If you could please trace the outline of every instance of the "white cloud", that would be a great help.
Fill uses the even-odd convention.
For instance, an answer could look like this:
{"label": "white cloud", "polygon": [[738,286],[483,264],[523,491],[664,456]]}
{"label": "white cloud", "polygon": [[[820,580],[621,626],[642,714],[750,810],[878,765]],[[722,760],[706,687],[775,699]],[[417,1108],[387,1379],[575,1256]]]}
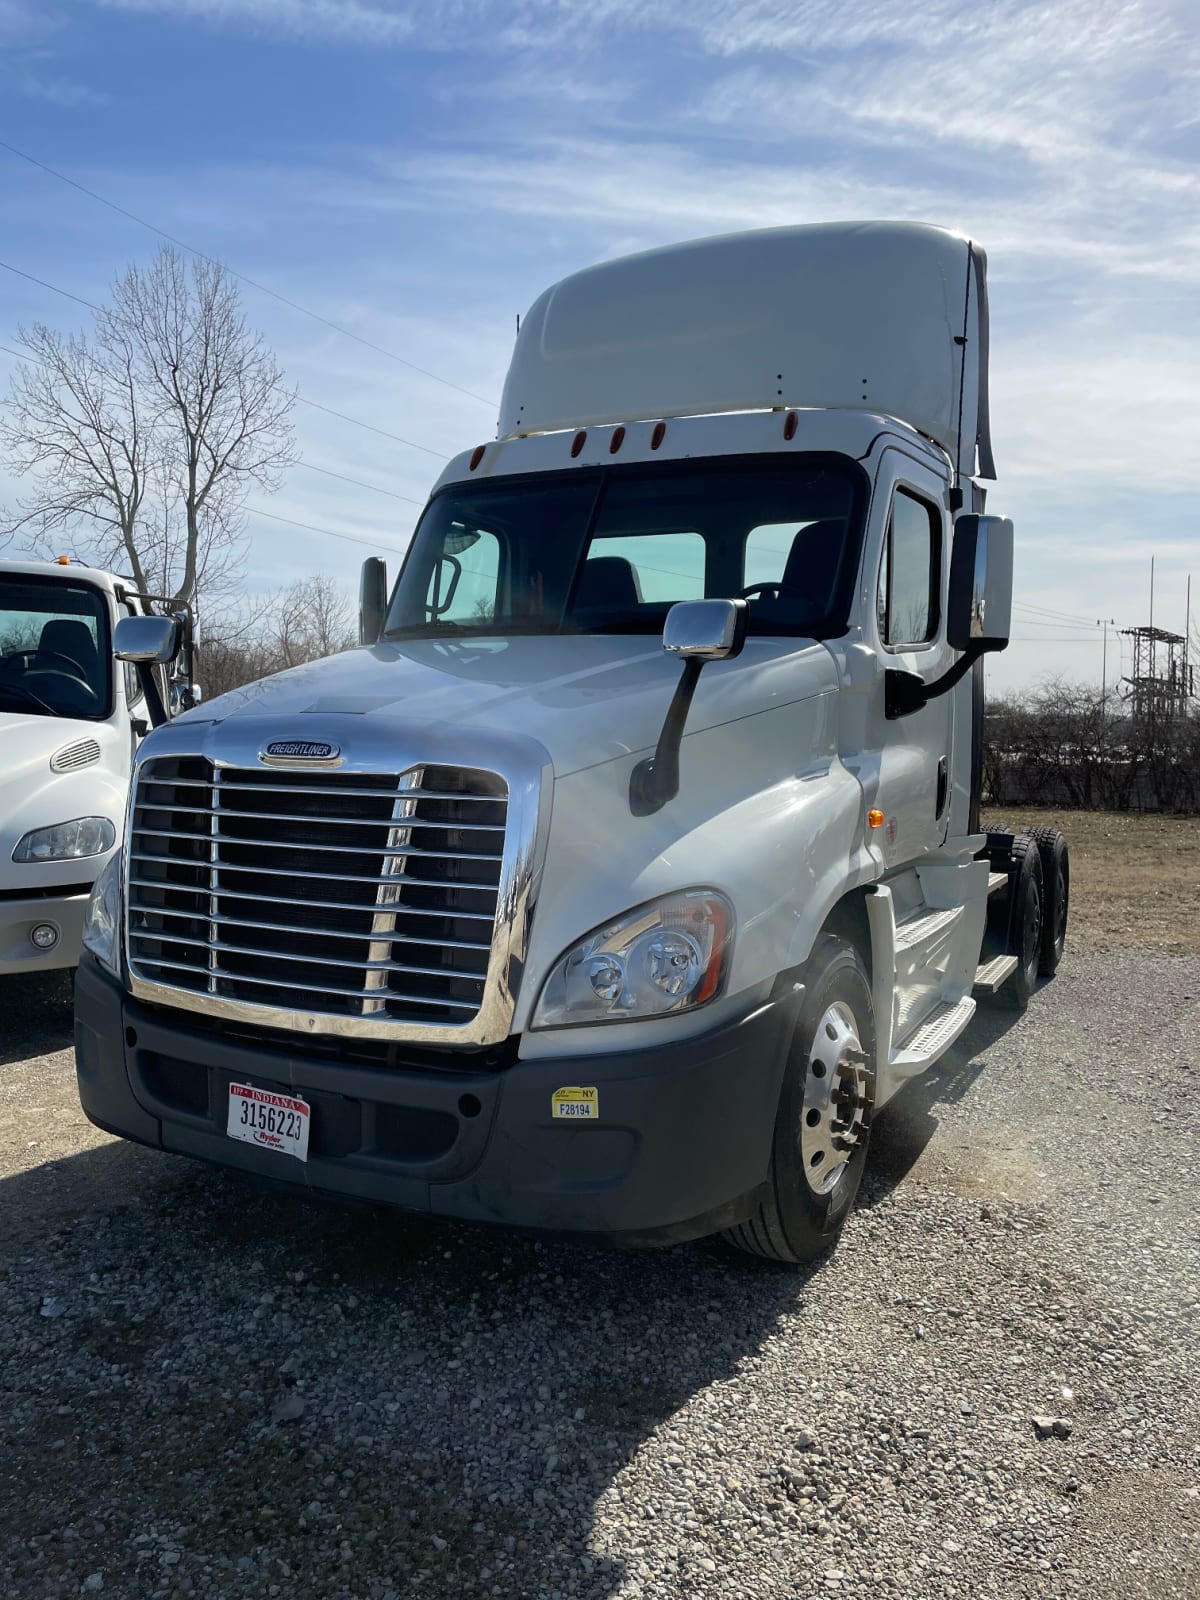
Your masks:
{"label": "white cloud", "polygon": [[105,9],[144,13],[166,13],[175,20],[200,19],[217,25],[236,26],[254,32],[297,38],[320,38],[335,42],[390,46],[406,45],[418,31],[411,13],[412,7],[372,3],[368,0],[98,0]]}

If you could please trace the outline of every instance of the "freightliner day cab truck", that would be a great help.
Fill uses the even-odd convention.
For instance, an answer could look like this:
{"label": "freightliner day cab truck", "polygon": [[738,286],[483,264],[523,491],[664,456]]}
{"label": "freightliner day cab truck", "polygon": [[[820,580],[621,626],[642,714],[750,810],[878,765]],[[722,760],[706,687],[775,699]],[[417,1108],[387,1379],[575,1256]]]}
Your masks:
{"label": "freightliner day cab truck", "polygon": [[[80,954],[83,920],[91,887],[122,838],[134,752],[143,733],[165,717],[170,691],[157,671],[146,688],[137,670],[113,659],[113,631],[120,618],[148,616],[153,600],[137,593],[132,583],[66,558],[53,562],[0,560],[0,977],[75,966]],[[188,614],[180,610],[174,637],[185,655],[190,652]]]}
{"label": "freightliner day cab truck", "polygon": [[743,1248],[791,1263],[833,1244],[858,1187],[874,1113],[963,1034],[980,986],[1022,999],[1063,953],[1069,879],[1063,839],[984,835],[978,826],[983,654],[1007,643],[1012,583],[1012,524],[985,513],[979,477],[990,477],[985,255],[969,240],[929,226],[869,224],[789,228],[710,239],[612,261],[563,280],[540,297],[520,326],[495,440],[452,459],[436,486],[389,594],[378,559],[364,566],[360,648],[227,695],[151,734],[138,753],[125,846],[95,887],[77,985],[77,1057],[82,1105],[98,1125],[141,1142],[331,1193],[458,1217],[651,1243],[724,1231]]}

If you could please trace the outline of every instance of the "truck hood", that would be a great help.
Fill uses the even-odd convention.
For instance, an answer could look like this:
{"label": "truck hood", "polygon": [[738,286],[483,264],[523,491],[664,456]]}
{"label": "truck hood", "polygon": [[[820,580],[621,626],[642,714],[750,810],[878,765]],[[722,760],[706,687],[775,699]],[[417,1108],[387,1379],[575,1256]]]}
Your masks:
{"label": "truck hood", "polygon": [[[90,880],[107,857],[102,856],[61,862],[13,863],[12,849],[24,833],[86,815],[102,815],[114,823],[119,838],[122,830],[129,771],[130,750],[110,723],[0,711],[0,889]],[[96,746],[98,754],[84,765],[62,773],[52,771],[49,760],[58,752],[86,742]]]}
{"label": "truck hood", "polygon": [[50,777],[49,761],[56,752],[86,740],[94,741],[103,752],[111,736],[111,731],[105,723],[59,717],[0,711],[0,752],[4,753],[0,771],[0,790],[5,796],[22,794]]}
{"label": "truck hood", "polygon": [[[657,637],[557,636],[417,641],[360,648],[274,676],[225,695],[175,720],[172,726],[280,716],[282,737],[293,731],[282,724],[291,717],[360,715],[393,719],[407,728],[446,724],[535,737],[549,753],[558,776],[655,746],[681,668],[664,655]],[[686,726],[690,734],[838,688],[837,667],[825,647],[802,639],[750,639],[739,658],[706,666]]]}

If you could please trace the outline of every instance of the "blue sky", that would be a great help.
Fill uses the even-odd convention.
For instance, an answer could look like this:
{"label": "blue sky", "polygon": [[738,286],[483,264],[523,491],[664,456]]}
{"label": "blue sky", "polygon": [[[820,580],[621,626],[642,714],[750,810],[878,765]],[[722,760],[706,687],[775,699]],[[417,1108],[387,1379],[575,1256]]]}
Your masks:
{"label": "blue sky", "polygon": [[[555,277],[607,255],[732,228],[844,218],[913,217],[961,229],[985,243],[991,263],[993,432],[999,475],[989,505],[1017,521],[1020,611],[1013,646],[991,669],[995,687],[1025,684],[1051,673],[1099,679],[1101,633],[1041,613],[1146,622],[1150,556],[1157,554],[1156,623],[1182,631],[1185,575],[1193,570],[1200,615],[1200,33],[1182,0],[927,1],[919,10],[884,0],[280,0],[0,0],[0,137],[324,317],[486,399],[498,400],[517,315]],[[247,287],[244,302],[303,396],[428,447],[423,453],[303,405],[296,422],[304,461],[410,498],[394,499],[297,466],[266,510],[399,550],[444,455],[492,436],[495,411]],[[0,150],[0,259],[93,301],[126,263],[154,253],[154,234]],[[255,592],[319,569],[353,579],[365,547],[253,517],[245,583]],[[11,273],[0,272],[0,345],[35,318],[65,328],[87,323],[84,309]]]}

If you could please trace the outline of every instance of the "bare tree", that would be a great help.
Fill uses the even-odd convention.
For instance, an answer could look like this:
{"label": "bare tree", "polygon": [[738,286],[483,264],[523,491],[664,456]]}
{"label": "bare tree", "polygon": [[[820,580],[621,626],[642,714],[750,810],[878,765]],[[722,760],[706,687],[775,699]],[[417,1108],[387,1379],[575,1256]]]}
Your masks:
{"label": "bare tree", "polygon": [[358,640],[352,604],[333,578],[319,574],[298,580],[266,600],[243,599],[224,606],[206,623],[201,649],[201,681],[206,696],[211,697],[266,676],[349,648]]}
{"label": "bare tree", "polygon": [[132,265],[114,286],[112,304],[97,313],[93,336],[60,336],[40,324],[17,335],[29,358],[17,368],[0,431],[0,447],[14,471],[33,479],[32,492],[20,502],[12,526],[44,553],[64,534],[78,536],[88,554],[103,565],[128,564],[137,583],[187,602],[229,579],[240,555],[245,500],[252,487],[274,491],[282,469],[295,460],[290,415],[295,401],[271,352],[243,318],[237,287],[219,264],[201,259],[189,263],[175,251],[164,247],[147,270]]}
{"label": "bare tree", "polygon": [[278,596],[268,608],[267,616],[278,662],[277,670],[321,658],[348,648],[357,641],[348,598],[333,578],[319,574],[293,583]]}
{"label": "bare tree", "polygon": [[90,535],[99,560],[107,566],[120,554],[131,563],[136,581],[144,587],[138,531],[155,449],[152,429],[144,424],[133,348],[101,319],[93,340],[77,335],[62,336],[40,323],[18,332],[17,339],[28,355],[12,376],[8,402],[0,418],[0,448],[14,473],[34,478],[34,492],[19,504],[11,531],[26,534],[29,543],[44,550],[56,536],[82,528]]}

